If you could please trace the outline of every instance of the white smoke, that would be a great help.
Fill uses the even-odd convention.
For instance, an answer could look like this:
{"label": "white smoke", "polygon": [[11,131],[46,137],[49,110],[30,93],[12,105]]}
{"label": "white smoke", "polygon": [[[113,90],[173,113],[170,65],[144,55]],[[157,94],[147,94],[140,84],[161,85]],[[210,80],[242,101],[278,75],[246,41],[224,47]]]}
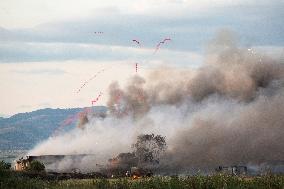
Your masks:
{"label": "white smoke", "polygon": [[[148,134],[152,133],[165,136],[168,147],[165,155],[162,159],[160,166],[168,170],[177,170],[184,171],[199,168],[211,168],[221,165],[246,164],[260,164],[271,161],[280,161],[284,159],[284,118],[284,65],[281,61],[237,47],[233,40],[222,40],[218,39],[219,43],[215,40],[213,44],[219,52],[210,51],[205,64],[197,70],[181,70],[170,68],[155,71],[146,78],[135,76],[131,78],[126,86],[122,88],[116,83],[110,85],[110,95],[108,105],[109,114],[103,119],[95,117],[91,118],[83,130],[76,128],[69,132],[46,140],[28,153],[32,155],[59,154],[91,154],[96,157],[91,164],[106,164],[109,158],[113,157],[122,152],[132,152],[131,144],[135,143],[136,137],[141,134]],[[80,165],[83,170],[90,161],[81,161]]]}

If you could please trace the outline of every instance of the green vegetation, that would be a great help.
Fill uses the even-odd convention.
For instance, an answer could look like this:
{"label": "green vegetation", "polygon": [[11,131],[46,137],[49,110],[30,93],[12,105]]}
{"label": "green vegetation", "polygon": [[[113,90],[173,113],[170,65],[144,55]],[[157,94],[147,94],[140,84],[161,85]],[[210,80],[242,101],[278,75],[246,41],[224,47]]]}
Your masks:
{"label": "green vegetation", "polygon": [[6,162],[2,160],[1,162],[0,160],[0,170],[9,170],[11,167],[11,163],[6,163]]}
{"label": "green vegetation", "polygon": [[46,170],[45,169],[45,168],[44,164],[36,160],[31,162],[29,168],[28,166],[28,171],[34,171],[38,172]]}
{"label": "green vegetation", "polygon": [[258,177],[238,177],[222,175],[206,176],[175,177],[155,177],[133,180],[128,178],[116,179],[84,179],[54,180],[50,181],[41,179],[37,177],[31,178],[25,176],[22,173],[4,170],[0,170],[0,188],[3,189],[40,189],[62,189],[66,188],[77,189],[143,189],[182,189],[186,188],[201,189],[217,189],[221,188],[226,189],[239,189],[243,188],[248,189],[284,189],[284,175],[269,175]]}

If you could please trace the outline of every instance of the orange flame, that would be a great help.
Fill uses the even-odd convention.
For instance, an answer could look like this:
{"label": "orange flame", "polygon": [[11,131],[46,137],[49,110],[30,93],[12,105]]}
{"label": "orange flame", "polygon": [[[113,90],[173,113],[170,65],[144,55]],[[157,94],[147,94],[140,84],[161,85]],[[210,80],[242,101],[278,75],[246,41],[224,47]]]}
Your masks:
{"label": "orange flame", "polygon": [[142,177],[134,174],[132,177],[134,179],[140,179]]}

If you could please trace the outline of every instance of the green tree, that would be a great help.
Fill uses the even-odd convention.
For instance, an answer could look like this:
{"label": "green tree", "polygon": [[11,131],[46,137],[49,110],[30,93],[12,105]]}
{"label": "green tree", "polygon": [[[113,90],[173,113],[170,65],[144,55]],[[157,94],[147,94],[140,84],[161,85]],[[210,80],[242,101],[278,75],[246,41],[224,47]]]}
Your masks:
{"label": "green tree", "polygon": [[167,145],[164,137],[160,135],[148,134],[142,134],[137,137],[137,142],[131,146],[134,148],[134,152],[136,156],[138,159],[138,164],[151,163],[155,163],[153,164],[159,163],[160,155],[161,157],[162,153],[166,150]]}
{"label": "green tree", "polygon": [[37,171],[38,172],[46,170],[45,169],[45,168],[44,164],[39,161],[35,160],[31,162],[29,167],[28,168],[29,171]]}

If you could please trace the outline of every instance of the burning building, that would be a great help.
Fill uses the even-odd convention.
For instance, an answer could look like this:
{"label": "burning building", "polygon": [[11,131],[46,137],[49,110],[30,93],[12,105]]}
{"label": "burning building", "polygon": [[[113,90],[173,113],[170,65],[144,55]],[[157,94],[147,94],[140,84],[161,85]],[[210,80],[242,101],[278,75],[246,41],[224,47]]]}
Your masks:
{"label": "burning building", "polygon": [[28,169],[32,161],[38,161],[44,164],[46,168],[46,171],[59,171],[60,173],[60,170],[58,170],[57,166],[64,161],[69,161],[69,167],[68,167],[63,171],[69,172],[80,171],[77,166],[84,157],[88,156],[88,157],[92,155],[82,154],[78,154],[80,155],[50,155],[30,156],[26,156],[24,159],[23,157],[15,161],[14,169],[17,171],[23,171]]}
{"label": "burning building", "polygon": [[23,157],[15,161],[14,168],[14,170],[18,171],[22,171],[27,170],[30,165],[30,162],[28,156],[27,158],[23,158]]}

